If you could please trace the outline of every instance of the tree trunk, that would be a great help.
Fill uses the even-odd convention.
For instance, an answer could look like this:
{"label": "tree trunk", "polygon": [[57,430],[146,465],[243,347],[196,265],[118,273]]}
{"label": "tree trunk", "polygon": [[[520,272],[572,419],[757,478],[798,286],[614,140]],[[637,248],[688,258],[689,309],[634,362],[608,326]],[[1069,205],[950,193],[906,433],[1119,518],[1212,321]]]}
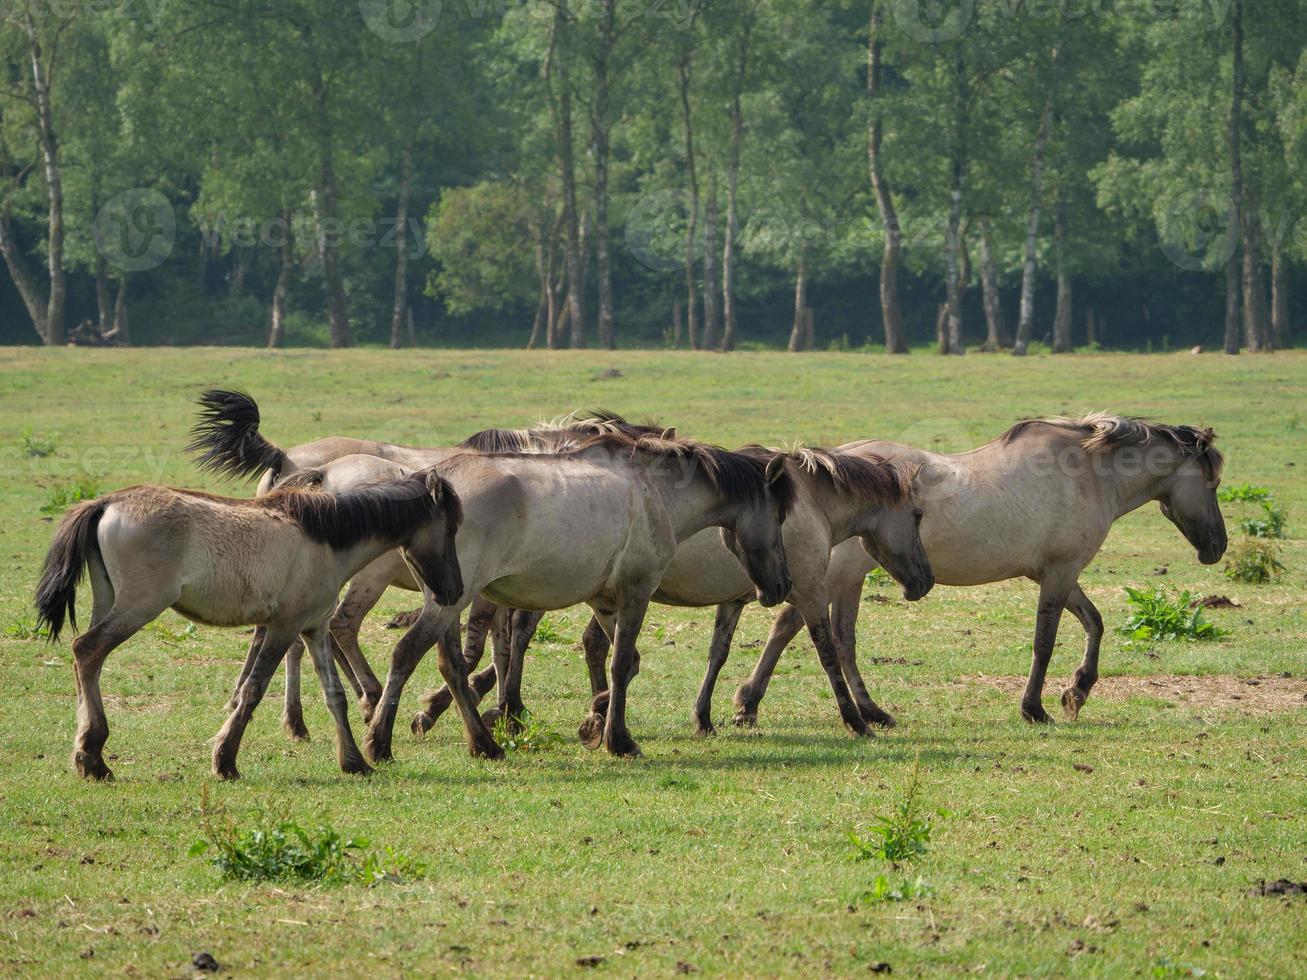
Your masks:
{"label": "tree trunk", "polygon": [[[1025,356],[1031,339],[1034,313],[1034,292],[1036,285],[1036,253],[1042,201],[1044,156],[1051,129],[1055,109],[1054,86],[1050,84],[1035,140],[1031,165],[1031,201],[1028,215],[1024,251],[1018,323],[1013,352],[1015,356]],[[1057,62],[1057,53],[1055,49],[1052,60],[1055,69]]]}
{"label": "tree trunk", "polygon": [[317,120],[318,186],[313,198],[318,235],[318,247],[327,298],[331,348],[344,348],[352,345],[347,300],[339,259],[339,238],[338,189],[334,166],[333,139],[327,100],[325,76],[322,66],[318,64],[312,80],[312,96]]}
{"label": "tree trunk", "polygon": [[253,252],[251,248],[236,246],[234,250],[234,264],[231,279],[229,285],[229,296],[238,296],[243,293]]}
{"label": "tree trunk", "polygon": [[[1231,206],[1234,210],[1233,221],[1240,222],[1244,207],[1241,148],[1242,134],[1242,106],[1244,94],[1245,74],[1243,55],[1243,0],[1232,0],[1230,11],[1232,35],[1232,86],[1227,138],[1231,179]],[[1240,349],[1239,332],[1239,273],[1233,256],[1227,261],[1226,282],[1225,351],[1229,355],[1238,354]]]}
{"label": "tree trunk", "polygon": [[1267,305],[1264,288],[1261,255],[1261,235],[1256,211],[1245,189],[1244,201],[1248,205],[1243,213],[1242,227],[1243,235],[1243,257],[1242,274],[1243,314],[1245,345],[1251,351],[1270,350],[1269,333],[1266,318]]}
{"label": "tree trunk", "polygon": [[407,307],[406,314],[408,343],[410,348],[415,349],[418,347],[418,343],[416,334],[415,319],[412,304]]}
{"label": "tree trunk", "polygon": [[284,344],[286,302],[294,265],[294,252],[292,232],[292,213],[287,211],[282,214],[285,230],[285,238],[279,249],[279,264],[278,275],[272,296],[267,343],[268,348],[279,348]]}
{"label": "tree trunk", "polygon": [[881,154],[883,134],[883,118],[879,97],[882,78],[882,62],[884,6],[883,0],[873,0],[869,28],[867,90],[869,109],[868,153],[870,178],[883,228],[884,241],[880,274],[879,292],[887,353],[904,355],[908,349],[902,321],[902,314],[898,290],[898,273],[901,262],[901,229],[889,186],[884,175]]}
{"label": "tree trunk", "polygon": [[1097,331],[1096,320],[1094,310],[1091,308],[1086,310],[1086,342],[1089,347],[1093,348],[1097,346]]}
{"label": "tree trunk", "polygon": [[64,316],[66,300],[66,278],[63,263],[64,237],[64,215],[62,181],[58,142],[54,128],[47,71],[31,7],[26,7],[25,23],[33,82],[33,94],[37,111],[38,133],[42,154],[48,191],[47,258],[49,288],[42,331],[44,342],[50,346],[62,346],[66,339]]}
{"label": "tree trunk", "polygon": [[807,306],[804,311],[804,332],[805,336],[804,349],[810,352],[815,351],[816,347],[815,338],[815,315],[813,307]]}
{"label": "tree trunk", "polygon": [[986,320],[987,338],[983,349],[990,352],[996,352],[1002,348],[1006,331],[1003,318],[991,237],[991,229],[988,221],[983,221],[980,228],[982,303]]}
{"label": "tree trunk", "polygon": [[547,348],[551,350],[557,349],[560,335],[560,304],[563,274],[557,270],[558,246],[565,215],[561,209],[552,226],[546,248],[545,260],[548,294],[545,334]]}
{"label": "tree trunk", "polygon": [[[569,283],[569,304],[573,293],[579,294],[583,301],[586,292],[590,253],[589,245],[592,228],[589,215],[582,215],[579,242],[579,277],[573,282]],[[573,317],[569,320],[570,326],[570,346],[574,349],[582,349],[586,347],[585,322]]]}
{"label": "tree trunk", "polygon": [[672,348],[679,348],[681,344],[683,335],[683,321],[681,300],[676,297],[673,301]]}
{"label": "tree trunk", "polygon": [[531,332],[526,347],[527,351],[537,349],[546,320],[546,316],[549,304],[549,274],[546,264],[546,249],[543,229],[539,221],[533,219],[530,223],[530,229],[532,234],[534,262],[538,280],[539,290],[538,301]]}
{"label": "tree trunk", "polygon": [[703,289],[704,322],[701,347],[706,350],[713,350],[719,345],[718,332],[719,327],[716,254],[717,246],[718,195],[716,173],[711,173],[709,179],[708,194],[705,211]]}
{"label": "tree trunk", "polygon": [[113,320],[112,328],[102,336],[106,339],[119,346],[131,346],[128,305],[129,274],[123,271],[119,284],[114,305]]}
{"label": "tree trunk", "polygon": [[112,329],[113,311],[113,301],[108,272],[108,264],[103,254],[97,250],[95,268],[95,289],[97,309],[97,328],[102,336]]}
{"label": "tree trunk", "polygon": [[795,291],[794,317],[788,347],[789,352],[797,352],[804,349],[807,330],[807,299],[808,273],[806,256],[800,256],[797,269]]}
{"label": "tree trunk", "polygon": [[1240,305],[1240,268],[1236,256],[1231,256],[1226,263],[1226,275],[1225,292],[1226,304],[1224,330],[1224,351],[1229,355],[1238,355],[1240,351],[1240,332],[1241,328]]}
{"label": "tree trunk", "polygon": [[569,73],[570,50],[567,41],[569,13],[567,0],[556,0],[549,55],[546,61],[546,82],[556,109],[556,137],[559,171],[562,183],[565,233],[564,262],[568,282],[567,311],[574,347],[583,347],[585,338],[584,294],[580,286],[582,282],[580,218],[577,201],[571,92]]}
{"label": "tree trunk", "polygon": [[1281,239],[1272,252],[1272,297],[1271,304],[1272,337],[1275,346],[1280,349],[1286,349],[1290,346],[1291,334],[1289,307],[1289,288],[1288,263],[1284,255]]}
{"label": "tree trunk", "polygon": [[614,42],[616,0],[600,0],[599,43],[594,65],[595,85],[595,98],[593,110],[593,136],[595,159],[595,241],[598,300],[598,334],[600,345],[610,350],[616,347],[608,220],[609,198],[610,122],[609,64]]}
{"label": "tree trunk", "polygon": [[1067,228],[1067,209],[1065,201],[1060,195],[1055,208],[1054,234],[1057,288],[1057,295],[1052,347],[1053,353],[1069,353],[1072,349],[1072,285],[1069,267]]}
{"label": "tree trunk", "polygon": [[727,209],[722,261],[722,300],[724,324],[721,348],[724,352],[734,350],[737,340],[737,320],[735,300],[735,261],[738,214],[738,188],[741,160],[743,125],[741,104],[751,49],[752,14],[746,15],[740,37],[740,43],[733,81],[731,108],[731,134],[728,164]]}
{"label": "tree trunk", "polygon": [[687,174],[687,223],[684,247],[685,259],[685,275],[687,291],[687,337],[690,349],[695,350],[699,345],[697,311],[696,249],[695,242],[698,229],[697,225],[699,194],[695,163],[694,134],[690,100],[691,70],[691,49],[687,48],[678,64],[684,133]]}
{"label": "tree trunk", "polygon": [[395,350],[404,346],[404,336],[407,323],[408,303],[408,251],[407,244],[408,218],[413,168],[413,137],[410,132],[401,153],[401,169],[396,214],[397,228],[395,238],[397,253],[396,257],[390,347]]}
{"label": "tree trunk", "polygon": [[962,337],[962,286],[961,271],[962,233],[962,208],[965,162],[965,128],[966,123],[965,66],[959,49],[954,66],[954,127],[951,150],[951,180],[946,249],[946,300],[948,308],[947,350],[941,352],[961,355],[965,353]]}
{"label": "tree trunk", "polygon": [[39,285],[23,251],[13,239],[11,219],[5,204],[0,204],[0,253],[3,257],[12,280],[27,310],[37,334],[43,343],[47,343],[46,317],[47,307]]}

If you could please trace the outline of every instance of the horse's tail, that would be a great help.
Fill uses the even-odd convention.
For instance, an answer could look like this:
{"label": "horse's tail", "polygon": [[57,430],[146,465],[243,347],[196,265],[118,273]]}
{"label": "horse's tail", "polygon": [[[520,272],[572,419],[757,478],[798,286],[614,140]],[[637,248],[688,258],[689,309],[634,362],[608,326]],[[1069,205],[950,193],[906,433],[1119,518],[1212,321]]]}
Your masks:
{"label": "horse's tail", "polygon": [[204,392],[199,399],[200,409],[197,422],[191,431],[192,440],[185,450],[196,457],[196,464],[200,469],[230,478],[249,479],[269,469],[279,473],[286,460],[285,452],[265,439],[259,431],[260,415],[256,401],[245,392],[215,389]]}
{"label": "horse's tail", "polygon": [[67,513],[58,528],[46,557],[41,578],[35,594],[38,629],[48,627],[48,637],[51,642],[59,638],[66,618],[76,632],[76,592],[92,549],[98,550],[96,532],[108,501],[101,499],[81,503]]}

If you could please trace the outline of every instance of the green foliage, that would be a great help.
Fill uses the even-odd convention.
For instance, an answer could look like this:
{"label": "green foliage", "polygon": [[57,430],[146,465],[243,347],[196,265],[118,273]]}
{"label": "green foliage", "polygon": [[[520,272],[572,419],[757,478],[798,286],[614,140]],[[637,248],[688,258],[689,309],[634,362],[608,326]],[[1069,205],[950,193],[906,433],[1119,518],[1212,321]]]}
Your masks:
{"label": "green foliage", "polygon": [[547,751],[560,747],[564,742],[563,737],[536,720],[531,714],[527,713],[526,717],[517,719],[516,725],[510,725],[507,715],[502,715],[495,721],[492,734],[498,744],[507,752],[521,752],[526,753]]}
{"label": "green foliage", "polygon": [[48,639],[49,633],[47,628],[37,628],[33,619],[29,615],[13,619],[5,628],[5,635],[12,639],[21,640]]}
{"label": "green foliage", "polygon": [[187,621],[180,630],[174,628],[167,622],[163,620],[157,620],[149,626],[151,630],[162,642],[168,645],[179,645],[182,641],[195,638],[199,632],[195,623]]}
{"label": "green foliage", "polygon": [[1239,525],[1241,532],[1250,537],[1268,539],[1282,539],[1286,537],[1285,530],[1287,522],[1287,515],[1283,508],[1271,500],[1264,500],[1260,502],[1261,511],[1260,515],[1241,519]]}
{"label": "green foliage", "polygon": [[40,508],[40,512],[44,514],[59,514],[74,504],[84,501],[95,499],[99,493],[99,483],[92,478],[84,475],[78,479],[75,483],[54,489],[50,494],[47,503]]}
{"label": "green foliage", "polygon": [[1127,586],[1125,590],[1132,611],[1126,622],[1117,628],[1117,633],[1128,638],[1127,647],[1148,646],[1156,642],[1176,640],[1194,641],[1215,639],[1225,635],[1224,631],[1206,620],[1198,596],[1185,589],[1172,596],[1164,587],[1140,589]]}
{"label": "green foliage", "polygon": [[893,880],[885,874],[879,874],[873,881],[871,887],[860,893],[856,900],[857,904],[870,905],[911,901],[932,896],[935,888],[920,876],[914,878],[904,877]]}
{"label": "green foliage", "polygon": [[1268,488],[1253,485],[1246,482],[1244,483],[1225,486],[1218,491],[1218,500],[1223,503],[1249,502],[1258,503],[1270,500],[1273,496]]}
{"label": "green foliage", "polygon": [[[896,868],[901,864],[914,861],[926,853],[930,844],[932,829],[931,821],[922,815],[918,798],[920,769],[918,760],[904,798],[891,815],[879,817],[862,835],[850,829],[847,836],[854,847],[853,860],[860,861],[876,859],[886,861]],[[939,815],[945,815],[945,811],[938,811]]]}
{"label": "green foliage", "polygon": [[1253,537],[1246,537],[1232,545],[1227,555],[1223,573],[1229,580],[1249,584],[1268,584],[1281,578],[1286,569],[1279,559],[1280,547],[1276,541]]}
{"label": "green foliage", "polygon": [[865,587],[873,589],[879,589],[891,587],[894,583],[892,578],[886,570],[880,567],[871,570],[868,574],[865,580]]}
{"label": "green foliage", "polygon": [[335,886],[350,884],[373,886],[387,881],[396,882],[425,876],[426,864],[388,848],[372,851],[369,839],[361,837],[344,837],[328,825],[307,828],[287,817],[274,818],[262,813],[255,826],[242,829],[219,807],[210,807],[207,784],[201,797],[201,821],[204,837],[189,848],[190,856],[205,855],[225,880],[266,881]]}
{"label": "green foliage", "polygon": [[35,435],[31,429],[25,429],[22,435],[22,442],[20,448],[22,455],[28,458],[43,458],[51,456],[56,448],[53,440],[43,436]]}
{"label": "green foliage", "polygon": [[1172,980],[1172,978],[1197,977],[1206,976],[1207,971],[1201,968],[1174,961],[1167,957],[1159,957],[1154,963],[1149,972],[1149,976],[1163,980]]}
{"label": "green foliage", "polygon": [[539,621],[533,638],[533,642],[559,644],[568,642],[559,631],[556,624],[550,617],[544,617]]}

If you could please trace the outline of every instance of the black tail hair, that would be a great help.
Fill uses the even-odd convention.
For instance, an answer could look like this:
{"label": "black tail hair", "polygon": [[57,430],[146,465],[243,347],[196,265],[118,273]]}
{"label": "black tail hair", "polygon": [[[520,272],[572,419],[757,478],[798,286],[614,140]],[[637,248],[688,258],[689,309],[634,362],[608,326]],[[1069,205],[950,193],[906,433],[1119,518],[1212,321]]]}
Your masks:
{"label": "black tail hair", "polygon": [[204,392],[198,400],[201,407],[197,422],[191,431],[192,440],[185,451],[196,456],[196,465],[202,470],[226,477],[238,479],[253,478],[269,468],[279,472],[286,459],[284,451],[267,441],[259,432],[260,414],[255,400],[247,392],[212,389]]}
{"label": "black tail hair", "polygon": [[108,501],[103,499],[82,503],[67,513],[57,530],[45,560],[42,575],[35,594],[38,629],[48,627],[48,638],[52,642],[60,638],[66,618],[75,632],[77,628],[75,603],[77,587],[84,573],[88,555],[92,549],[98,549],[96,531]]}

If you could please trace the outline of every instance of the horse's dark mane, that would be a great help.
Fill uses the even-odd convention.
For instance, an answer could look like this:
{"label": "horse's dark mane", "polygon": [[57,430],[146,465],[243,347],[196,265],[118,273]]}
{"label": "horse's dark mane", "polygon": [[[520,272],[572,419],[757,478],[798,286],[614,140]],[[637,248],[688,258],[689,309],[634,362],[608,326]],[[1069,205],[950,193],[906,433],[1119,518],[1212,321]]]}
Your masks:
{"label": "horse's dark mane", "polygon": [[1071,430],[1082,433],[1081,445],[1088,453],[1101,453],[1128,446],[1144,446],[1154,442],[1164,442],[1178,450],[1184,457],[1194,459],[1202,467],[1205,477],[1210,481],[1219,480],[1223,467],[1223,455],[1214,447],[1215,433],[1211,428],[1155,423],[1142,418],[1117,416],[1106,413],[1095,413],[1078,419],[1062,418],[1029,419],[1019,422],[1000,437],[999,442],[1009,445],[1034,426],[1045,425]]}
{"label": "horse's dark mane", "polygon": [[463,520],[461,502],[451,486],[446,485],[439,508],[431,493],[428,482],[429,470],[418,471],[405,477],[365,484],[338,494],[327,493],[320,489],[323,477],[321,470],[307,469],[292,474],[266,495],[254,499],[253,503],[282,513],[299,525],[310,538],[338,550],[346,549],[370,538],[399,539],[442,515],[457,528]]}
{"label": "horse's dark mane", "polygon": [[581,442],[592,436],[613,433],[623,434],[633,438],[643,435],[661,435],[667,429],[653,424],[643,425],[628,422],[624,417],[610,411],[598,410],[584,413],[574,413],[556,420],[542,422],[533,428],[521,429],[488,429],[470,436],[456,447],[491,454],[505,454],[531,452],[562,452],[572,450]]}
{"label": "horse's dark mane", "polygon": [[767,455],[742,451],[731,451],[683,437],[646,434],[633,437],[621,432],[607,432],[590,438],[579,445],[576,452],[598,447],[620,452],[693,460],[699,465],[714,487],[728,501],[735,503],[757,503],[764,499],[769,491],[780,507],[782,516],[790,514],[796,499],[796,490],[788,475],[783,475],[768,486],[766,469],[776,451],[763,451]]}
{"label": "horse's dark mane", "polygon": [[790,458],[801,468],[812,475],[823,475],[829,479],[838,492],[854,496],[873,505],[893,507],[903,506],[910,499],[913,475],[910,467],[888,461],[878,456],[866,456],[812,447],[799,447],[789,451]]}

